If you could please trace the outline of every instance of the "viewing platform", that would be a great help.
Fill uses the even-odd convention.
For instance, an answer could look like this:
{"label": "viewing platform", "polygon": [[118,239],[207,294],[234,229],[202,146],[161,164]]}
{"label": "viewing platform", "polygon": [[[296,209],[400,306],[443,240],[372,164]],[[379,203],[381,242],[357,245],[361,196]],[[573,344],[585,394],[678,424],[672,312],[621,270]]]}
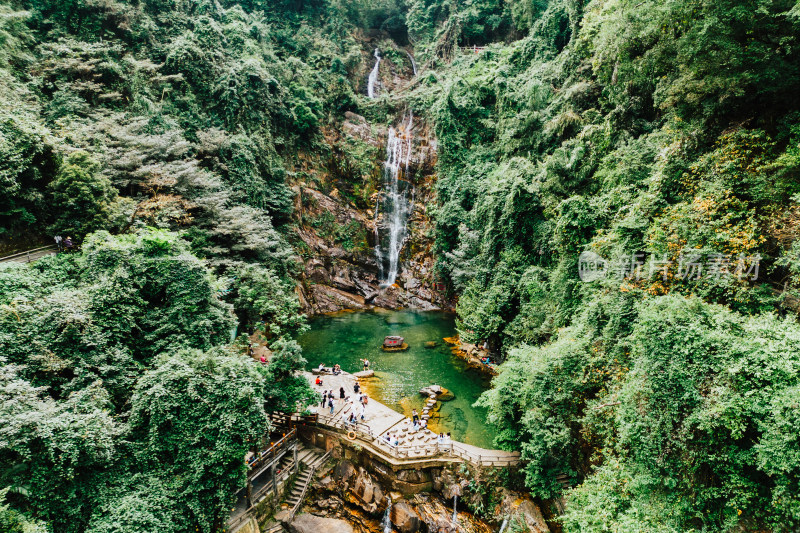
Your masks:
{"label": "viewing platform", "polygon": [[[358,444],[383,460],[394,468],[403,468],[441,463],[466,462],[479,467],[516,467],[521,463],[519,452],[486,449],[456,441],[440,442],[436,433],[427,429],[414,430],[412,420],[370,397],[364,413],[364,421],[360,419],[361,407],[354,392],[355,377],[346,371],[337,375],[327,374],[322,376],[323,386],[314,385],[317,375],[304,373],[314,389],[321,395],[324,390],[334,390],[334,413],[332,415],[328,406],[321,406],[321,400],[310,409],[316,414],[316,425]],[[339,398],[339,388],[344,388],[346,397],[353,399],[352,403]],[[353,411],[358,419],[355,424],[346,421]],[[395,435],[399,442],[395,446],[389,439]]]}

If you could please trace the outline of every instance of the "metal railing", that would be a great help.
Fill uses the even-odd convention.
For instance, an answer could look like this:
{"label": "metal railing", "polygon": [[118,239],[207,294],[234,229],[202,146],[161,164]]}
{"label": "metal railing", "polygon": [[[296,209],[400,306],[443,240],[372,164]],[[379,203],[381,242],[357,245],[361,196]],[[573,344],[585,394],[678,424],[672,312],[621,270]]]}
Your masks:
{"label": "metal railing", "polygon": [[330,458],[332,450],[324,454],[321,459],[317,462],[317,466],[310,466],[310,472],[297,502],[295,504],[290,511],[286,522],[289,523],[293,520],[296,513],[302,504],[309,486],[318,467],[325,463]]}
{"label": "metal railing", "polygon": [[56,244],[24,251],[13,254],[8,256],[0,257],[0,262],[21,262],[22,259],[25,262],[30,262],[38,257],[31,258],[31,255],[37,256],[37,254],[42,255],[48,252],[57,250]]}

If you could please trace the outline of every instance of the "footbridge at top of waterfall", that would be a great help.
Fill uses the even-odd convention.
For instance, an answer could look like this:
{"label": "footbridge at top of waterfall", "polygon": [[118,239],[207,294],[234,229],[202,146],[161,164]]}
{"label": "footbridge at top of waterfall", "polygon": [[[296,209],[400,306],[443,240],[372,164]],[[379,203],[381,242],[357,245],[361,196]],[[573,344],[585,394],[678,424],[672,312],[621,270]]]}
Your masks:
{"label": "footbridge at top of waterfall", "polygon": [[[490,450],[455,441],[442,442],[435,433],[427,429],[414,430],[410,419],[370,397],[362,422],[360,407],[357,402],[352,403],[336,397],[332,415],[329,407],[319,404],[311,409],[317,414],[302,421],[313,426],[318,430],[329,432],[360,446],[364,450],[379,458],[394,469],[400,469],[412,467],[419,468],[455,463],[468,463],[478,467],[513,468],[521,465],[520,453],[500,450]],[[352,392],[356,377],[343,371],[340,375],[324,375],[324,386],[315,388],[338,391],[340,387]],[[353,423],[347,421],[353,411],[359,421]],[[313,386],[316,376],[306,373],[307,377]]]}

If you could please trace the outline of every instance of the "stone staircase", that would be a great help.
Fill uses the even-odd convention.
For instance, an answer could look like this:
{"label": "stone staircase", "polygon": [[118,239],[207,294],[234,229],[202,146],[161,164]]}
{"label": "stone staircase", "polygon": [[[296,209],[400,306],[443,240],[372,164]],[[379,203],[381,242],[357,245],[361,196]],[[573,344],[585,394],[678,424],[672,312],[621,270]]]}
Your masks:
{"label": "stone staircase", "polygon": [[316,469],[320,467],[327,459],[329,455],[318,449],[306,446],[301,443],[298,447],[298,455],[299,471],[295,480],[294,484],[289,492],[286,501],[290,509],[296,509],[300,504],[306,493],[307,489],[311,482]]}

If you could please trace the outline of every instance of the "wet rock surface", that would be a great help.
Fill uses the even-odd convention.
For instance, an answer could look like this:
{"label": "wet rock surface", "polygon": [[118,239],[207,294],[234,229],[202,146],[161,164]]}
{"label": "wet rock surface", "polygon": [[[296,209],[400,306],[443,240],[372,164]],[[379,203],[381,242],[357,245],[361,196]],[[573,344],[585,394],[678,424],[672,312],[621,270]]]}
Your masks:
{"label": "wet rock surface", "polygon": [[[537,504],[527,495],[518,493],[499,486],[492,489],[491,508],[486,506],[486,489],[480,489],[482,473],[463,471],[457,466],[445,468],[411,468],[395,471],[363,453],[344,453],[331,470],[313,485],[304,510],[314,515],[346,521],[358,533],[383,533],[383,522],[387,515],[394,531],[401,533],[427,532],[432,533],[491,533],[497,531],[506,516],[518,527],[525,527],[532,533],[546,533],[550,531]],[[421,487],[425,490],[408,493],[399,488],[406,485]],[[484,509],[486,517],[480,518],[470,513],[468,509]],[[457,509],[457,528],[453,522],[453,503],[456,496],[458,500]],[[320,529],[316,533],[328,530]]]}
{"label": "wet rock surface", "polygon": [[[347,309],[364,309],[372,306],[390,309],[413,308],[424,310],[449,309],[454,305],[437,286],[434,276],[433,242],[430,230],[433,224],[426,207],[434,201],[436,145],[428,126],[422,119],[415,120],[411,140],[412,146],[407,173],[402,177],[413,186],[413,204],[407,220],[408,236],[401,249],[397,280],[391,287],[381,287],[380,270],[376,256],[376,208],[383,186],[381,179],[390,124],[375,124],[358,114],[346,112],[342,124],[324,129],[324,136],[331,149],[327,162],[309,153],[298,158],[292,189],[295,195],[293,222],[298,265],[302,269],[297,291],[304,312],[311,314],[329,313]],[[391,73],[382,71],[379,86],[392,87],[406,83],[409,72]],[[348,159],[354,146],[360,147],[361,162]],[[391,69],[389,60],[381,62],[381,69]]]}

